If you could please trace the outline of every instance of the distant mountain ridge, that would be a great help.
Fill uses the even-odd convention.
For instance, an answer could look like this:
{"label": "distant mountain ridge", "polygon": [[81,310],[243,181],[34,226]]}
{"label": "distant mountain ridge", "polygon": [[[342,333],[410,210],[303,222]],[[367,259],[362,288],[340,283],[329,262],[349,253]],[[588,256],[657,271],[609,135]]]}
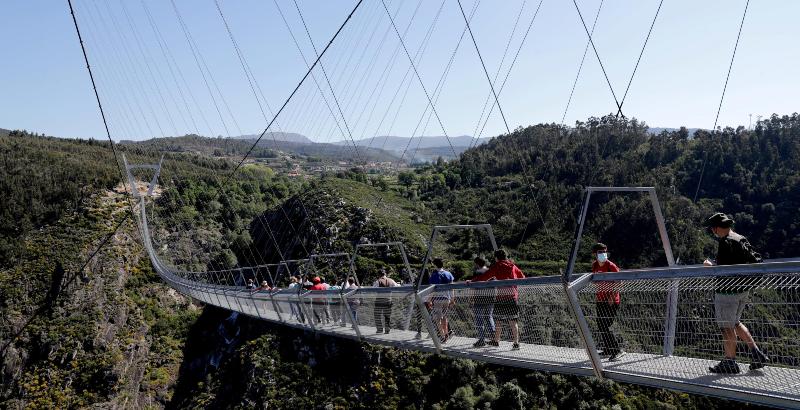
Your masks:
{"label": "distant mountain ridge", "polygon": [[[471,136],[465,135],[451,137],[441,136],[427,136],[408,138],[410,137],[390,136],[378,136],[374,138],[367,138],[354,140],[357,146],[366,146],[393,151],[401,152],[407,149],[410,150],[429,148],[444,147],[452,145],[454,147],[468,147],[481,144],[487,141],[489,138],[482,138],[477,140]],[[348,140],[333,142],[333,144],[340,145],[354,144]]]}
{"label": "distant mountain ridge", "polygon": [[[288,132],[266,132],[260,141],[280,141],[305,144],[312,144],[315,142],[303,135],[298,133]],[[261,134],[252,134],[233,137],[233,139],[254,140],[258,139]]]}
{"label": "distant mountain ridge", "polygon": [[[381,153],[398,158],[402,157],[404,161],[417,163],[434,161],[440,156],[446,159],[454,159],[469,148],[486,143],[490,138],[476,139],[467,135],[450,137],[442,136],[403,137],[397,136],[380,136],[355,140],[355,145],[369,154],[371,158],[382,157]],[[316,142],[302,134],[290,132],[271,132],[265,134],[259,142],[259,146],[265,147],[274,147],[276,142],[282,147],[286,148],[286,144],[291,144],[291,150],[304,153],[325,151],[338,155],[343,147],[353,147],[354,142],[350,140],[342,140],[329,143]],[[260,134],[252,134],[234,137],[235,140],[257,140]]]}

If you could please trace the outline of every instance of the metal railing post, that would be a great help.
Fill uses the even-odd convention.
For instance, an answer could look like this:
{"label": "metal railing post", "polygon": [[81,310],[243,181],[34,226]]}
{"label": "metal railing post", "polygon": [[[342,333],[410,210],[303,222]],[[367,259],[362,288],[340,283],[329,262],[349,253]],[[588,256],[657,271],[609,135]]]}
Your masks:
{"label": "metal railing post", "polygon": [[[666,302],[665,333],[663,344],[663,354],[670,357],[674,351],[675,338],[677,323],[677,312],[680,280],[674,278],[669,286]],[[648,190],[655,215],[659,233],[665,253],[666,258],[669,266],[675,266],[675,262],[668,234],[666,229],[665,222],[655,188],[651,188]]]}
{"label": "metal railing post", "polygon": [[[313,291],[307,291],[304,293],[298,293],[298,301],[301,309],[303,310],[309,325],[311,329],[316,331],[316,327],[314,323],[313,311],[313,307],[310,315],[303,301],[304,297]],[[313,304],[313,298],[312,301]]]}
{"label": "metal railing post", "polygon": [[423,317],[427,327],[430,336],[436,348],[437,353],[442,353],[442,347],[438,332],[428,311],[427,308],[422,300],[422,298],[435,289],[435,285],[431,285],[425,289],[424,289],[419,292],[415,292],[415,299],[421,314]]}
{"label": "metal railing post", "polygon": [[357,322],[355,314],[351,308],[348,302],[347,298],[358,291],[358,289],[354,289],[344,294],[340,294],[340,296],[348,313],[348,316],[353,326],[353,328],[358,338],[363,341],[363,338],[361,333],[359,324]]}
{"label": "metal railing post", "polygon": [[569,305],[575,317],[581,337],[593,368],[595,375],[599,378],[603,378],[603,365],[586,319],[581,308],[577,295],[578,291],[587,285],[593,275],[590,273],[582,276],[571,284],[564,284],[564,289],[567,295]]}
{"label": "metal railing post", "polygon": [[269,293],[268,291],[269,298],[278,317],[279,321],[284,322],[284,321],[281,314],[279,306],[275,300],[273,294],[274,293],[270,291]]}
{"label": "metal railing post", "polygon": [[592,191],[589,187],[586,190],[586,195],[584,199],[578,219],[578,225],[576,229],[573,246],[570,255],[566,271],[562,272],[563,279],[562,280],[566,287],[573,272],[578,253],[582,235]]}

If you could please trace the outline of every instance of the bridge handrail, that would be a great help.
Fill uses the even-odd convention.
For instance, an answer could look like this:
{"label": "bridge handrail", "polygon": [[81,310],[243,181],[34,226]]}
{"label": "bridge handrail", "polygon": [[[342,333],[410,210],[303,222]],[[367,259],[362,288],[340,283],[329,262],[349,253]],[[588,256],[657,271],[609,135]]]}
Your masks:
{"label": "bridge handrail", "polygon": [[790,259],[751,264],[713,266],[695,265],[623,270],[619,272],[607,273],[594,273],[592,279],[594,281],[619,281],[653,279],[669,279],[740,276],[750,276],[773,273],[800,274],[800,260]]}

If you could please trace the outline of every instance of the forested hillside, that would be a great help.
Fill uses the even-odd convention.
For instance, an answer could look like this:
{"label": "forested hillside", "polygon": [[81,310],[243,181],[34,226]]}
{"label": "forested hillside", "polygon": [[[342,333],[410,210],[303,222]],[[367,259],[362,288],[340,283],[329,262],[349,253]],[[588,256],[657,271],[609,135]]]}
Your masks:
{"label": "forested hillside", "polygon": [[[753,131],[727,128],[713,135],[701,130],[691,139],[685,129],[650,136],[642,123],[608,117],[590,119],[567,131],[551,124],[522,128],[463,154],[459,161],[436,164],[399,176],[406,196],[419,199],[448,223],[492,222],[503,245],[517,249],[520,259],[564,260],[567,255],[586,186],[656,186],[675,253],[685,264],[698,263],[713,251],[714,242],[699,228],[703,218],[715,211],[727,212],[737,221],[736,229],[750,238],[751,242],[767,256],[773,258],[800,256],[800,116],[794,114],[790,116],[774,116],[757,124]],[[600,240],[608,244],[623,267],[665,265],[649,200],[641,194],[597,194],[592,197],[584,240],[585,256],[591,241]]]}

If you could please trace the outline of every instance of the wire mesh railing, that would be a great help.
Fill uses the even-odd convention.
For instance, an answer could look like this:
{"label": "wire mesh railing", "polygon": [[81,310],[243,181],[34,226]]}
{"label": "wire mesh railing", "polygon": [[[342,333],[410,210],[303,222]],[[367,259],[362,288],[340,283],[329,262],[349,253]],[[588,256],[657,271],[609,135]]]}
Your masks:
{"label": "wire mesh railing", "polygon": [[529,367],[544,369],[557,366],[568,372],[582,374],[591,374],[591,364],[575,324],[575,320],[570,310],[565,289],[559,277],[543,277],[509,281],[496,281],[464,284],[438,285],[425,302],[429,306],[431,317],[438,330],[437,335],[442,341],[442,350],[482,357],[501,362],[526,361]]}
{"label": "wire mesh railing", "polygon": [[[788,401],[800,401],[800,273],[771,269],[768,263],[751,267],[759,272],[746,273],[741,266],[711,270],[708,276],[698,276],[702,271],[687,277],[680,277],[680,271],[664,271],[660,277],[638,277],[637,272],[630,272],[631,278],[625,280],[625,271],[613,275],[597,275],[592,282],[578,292],[581,308],[592,331],[597,349],[603,358],[601,365],[605,376],[616,379],[647,378],[659,380],[658,385],[670,384],[693,385],[692,391],[719,395],[723,389],[738,394],[760,395],[770,404],[785,406]],[[726,356],[723,333],[727,328],[738,339],[733,348],[736,364],[721,373],[710,371]],[[675,295],[675,317],[670,319],[670,292]],[[763,352],[769,360],[760,359],[756,350]],[[675,346],[671,353],[665,349],[668,345]]]}

